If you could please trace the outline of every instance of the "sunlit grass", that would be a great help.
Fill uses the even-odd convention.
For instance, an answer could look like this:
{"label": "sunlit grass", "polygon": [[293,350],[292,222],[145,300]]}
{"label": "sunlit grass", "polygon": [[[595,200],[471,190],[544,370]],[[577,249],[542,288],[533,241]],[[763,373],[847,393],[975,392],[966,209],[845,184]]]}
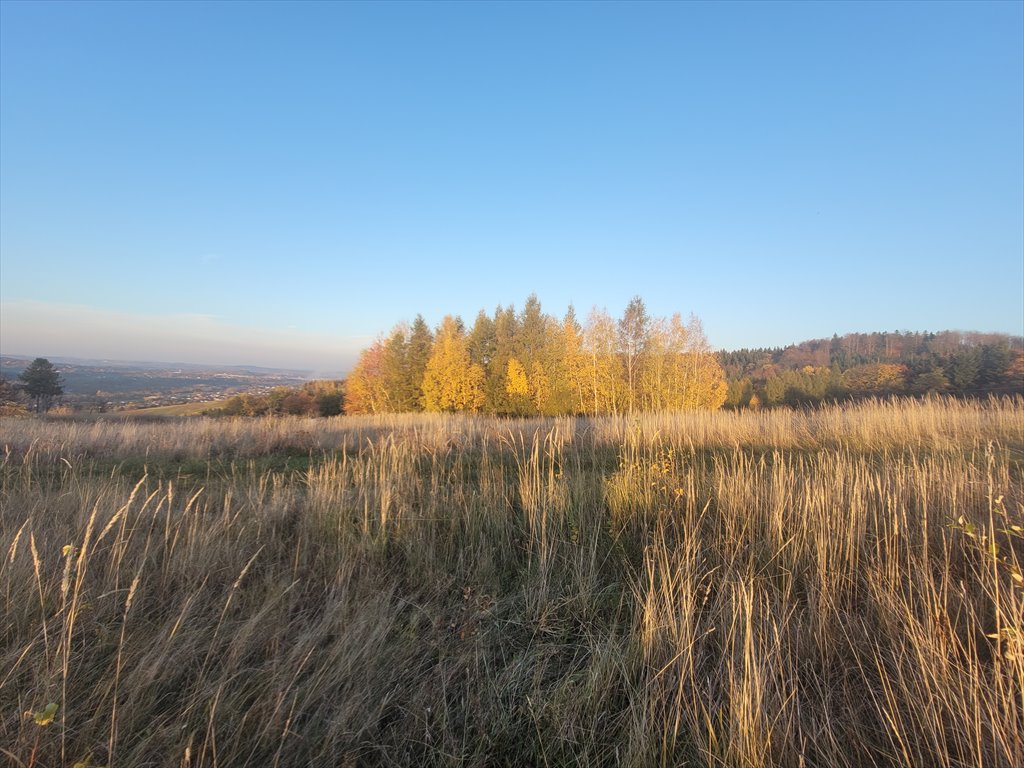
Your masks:
{"label": "sunlit grass", "polygon": [[803,412],[726,413],[516,421],[450,416],[165,421],[161,423],[2,419],[0,471],[0,748],[13,765],[347,765],[1014,766],[1024,764],[1024,660],[1021,648],[1024,400],[972,403],[943,400],[876,403]]}

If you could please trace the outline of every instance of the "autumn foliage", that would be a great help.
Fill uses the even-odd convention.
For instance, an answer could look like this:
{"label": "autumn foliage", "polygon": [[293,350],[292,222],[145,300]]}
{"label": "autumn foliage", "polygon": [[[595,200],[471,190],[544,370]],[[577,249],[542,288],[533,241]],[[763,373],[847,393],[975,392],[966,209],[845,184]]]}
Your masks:
{"label": "autumn foliage", "polygon": [[584,324],[579,324],[572,307],[561,320],[543,313],[536,295],[529,298],[520,312],[499,306],[492,317],[481,311],[469,330],[459,318],[447,315],[433,334],[420,316],[412,326],[397,325],[389,335],[364,350],[347,381],[346,414],[394,413],[415,411],[484,413],[508,415],[616,414],[643,411],[717,409],[725,402],[727,390],[724,373],[708,344],[699,321],[693,316],[687,323],[677,314],[670,318],[650,317],[640,297],[633,299],[620,319],[614,320],[605,310],[593,309]]}

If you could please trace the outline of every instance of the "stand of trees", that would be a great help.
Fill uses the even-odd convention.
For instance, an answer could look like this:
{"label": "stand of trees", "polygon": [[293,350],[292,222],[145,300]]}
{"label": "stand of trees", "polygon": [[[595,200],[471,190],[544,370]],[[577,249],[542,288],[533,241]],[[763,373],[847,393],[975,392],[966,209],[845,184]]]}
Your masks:
{"label": "stand of trees", "polygon": [[650,317],[641,298],[635,297],[617,321],[604,310],[594,309],[582,324],[571,307],[562,319],[544,314],[536,295],[530,296],[521,311],[499,306],[491,316],[481,310],[470,328],[459,317],[447,316],[433,332],[419,315],[411,326],[400,324],[362,353],[347,381],[345,412],[351,414],[419,411],[464,412],[512,415],[609,414],[648,410],[716,409],[726,398],[725,376],[695,316],[685,323],[678,314],[670,318]]}
{"label": "stand of trees", "polygon": [[308,382],[300,387],[276,387],[266,394],[245,394],[232,397],[225,401],[222,406],[208,411],[208,415],[219,416],[253,416],[276,415],[317,416],[333,416],[342,414],[345,389],[345,382],[333,380],[317,380]]}
{"label": "stand of trees", "polygon": [[729,382],[726,406],[734,408],[781,405],[799,405],[853,398],[898,395],[950,394],[964,396],[984,396],[992,394],[1024,394],[1024,338],[1004,335],[946,331],[937,333],[890,333],[852,334],[808,341],[781,349],[745,349],[719,354]]}

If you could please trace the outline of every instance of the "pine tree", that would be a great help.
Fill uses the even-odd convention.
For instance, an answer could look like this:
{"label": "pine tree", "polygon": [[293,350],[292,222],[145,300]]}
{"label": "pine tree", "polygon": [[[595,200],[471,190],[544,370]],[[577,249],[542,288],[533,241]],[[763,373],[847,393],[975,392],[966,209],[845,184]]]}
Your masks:
{"label": "pine tree", "polygon": [[48,411],[53,397],[59,397],[64,392],[59,374],[52,364],[46,358],[36,358],[19,376],[20,386],[33,401],[36,413]]}
{"label": "pine tree", "polygon": [[385,342],[382,363],[382,394],[386,411],[393,413],[413,411],[416,394],[412,389],[408,374],[408,328],[400,324],[395,327]]}
{"label": "pine tree", "polygon": [[429,327],[421,315],[417,315],[411,328],[407,350],[406,387],[408,391],[412,411],[424,411],[423,384],[426,367],[432,353],[434,338]]}
{"label": "pine tree", "polygon": [[467,346],[472,362],[481,366],[486,370],[495,354],[497,343],[496,329],[494,320],[489,317],[484,310],[480,310],[472,328],[467,338]]}

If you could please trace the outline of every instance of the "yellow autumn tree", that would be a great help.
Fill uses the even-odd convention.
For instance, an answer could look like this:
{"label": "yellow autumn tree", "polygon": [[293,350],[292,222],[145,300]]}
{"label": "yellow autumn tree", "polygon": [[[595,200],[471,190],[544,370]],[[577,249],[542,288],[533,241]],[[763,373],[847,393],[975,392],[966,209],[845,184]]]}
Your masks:
{"label": "yellow autumn tree", "polygon": [[529,380],[529,387],[532,400],[538,414],[548,415],[547,408],[551,395],[551,382],[542,364],[538,361],[534,361],[532,365]]}
{"label": "yellow autumn tree", "polygon": [[623,379],[617,351],[616,324],[606,311],[595,308],[590,313],[584,332],[584,348],[587,359],[588,401],[587,411],[592,414],[615,413],[619,412],[622,399]]}
{"label": "yellow autumn tree", "polygon": [[689,322],[684,324],[678,313],[671,318],[668,327],[669,360],[667,377],[669,394],[666,408],[687,410],[702,409],[716,410],[723,405],[728,393],[728,387],[725,376],[717,357],[708,344],[699,319],[691,315]]}
{"label": "yellow autumn tree", "polygon": [[586,411],[586,396],[587,362],[584,346],[583,331],[576,319],[574,310],[571,306],[565,317],[561,328],[562,344],[561,360],[564,382],[572,394],[573,412],[582,413]]}
{"label": "yellow autumn tree", "polygon": [[508,361],[506,373],[506,383],[505,390],[509,397],[508,406],[511,412],[520,415],[527,414],[529,406],[530,387],[525,368],[517,357],[511,357]]}
{"label": "yellow autumn tree", "polygon": [[506,374],[506,391],[509,395],[516,396],[529,396],[529,383],[524,368],[517,358],[513,357],[509,359]]}
{"label": "yellow autumn tree", "polygon": [[[542,372],[548,383],[548,391],[539,410],[545,415],[581,414],[587,410],[587,360],[583,350],[583,331],[576,320],[574,309],[570,307],[562,322],[557,322],[552,318],[545,330],[545,340],[543,353]],[[537,382],[542,378],[535,372],[532,378]],[[535,396],[538,390],[534,387]]]}
{"label": "yellow autumn tree", "polygon": [[645,361],[638,378],[638,401],[643,409],[653,411],[668,409],[670,401],[670,383],[668,379],[672,354],[670,343],[671,339],[668,324],[663,320],[659,318],[650,321],[645,346]]}
{"label": "yellow autumn tree", "polygon": [[459,322],[451,316],[446,316],[438,330],[431,355],[427,362],[423,383],[423,397],[425,409],[432,412],[478,411],[484,405],[484,369],[471,361],[464,333]]}
{"label": "yellow autumn tree", "polygon": [[347,415],[370,414],[383,412],[386,408],[386,394],[384,385],[383,364],[385,351],[383,343],[379,339],[361,353],[356,365],[346,380],[346,393],[344,410]]}

